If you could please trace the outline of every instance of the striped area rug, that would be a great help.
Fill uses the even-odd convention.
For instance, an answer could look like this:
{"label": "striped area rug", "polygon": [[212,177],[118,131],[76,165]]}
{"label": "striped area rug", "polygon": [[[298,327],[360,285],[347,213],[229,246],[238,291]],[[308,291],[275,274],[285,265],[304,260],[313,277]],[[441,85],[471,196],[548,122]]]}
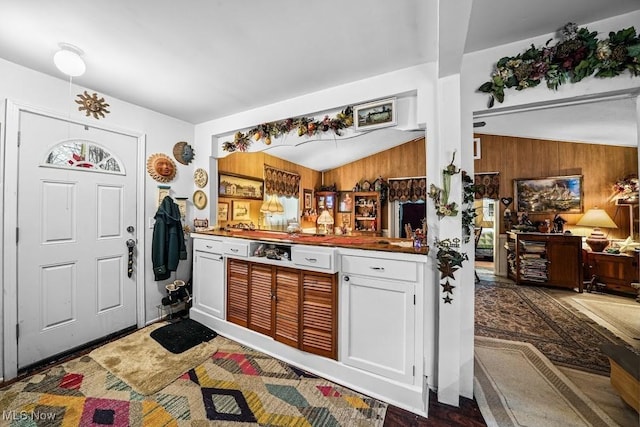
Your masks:
{"label": "striped area rug", "polygon": [[206,425],[229,426],[382,426],[387,408],[386,403],[373,399],[295,368],[283,362],[219,336],[213,339],[219,350],[200,365],[184,374],[160,391],[147,396],[135,392],[131,387],[86,355],[13,383],[0,390],[0,407],[3,411],[0,425],[23,426],[41,425],[54,426],[202,426]]}
{"label": "striped area rug", "polygon": [[550,427],[610,427],[618,424],[613,420],[582,392],[539,351],[532,344],[475,336],[475,367],[474,394],[481,412],[488,426],[493,427],[541,426]]}

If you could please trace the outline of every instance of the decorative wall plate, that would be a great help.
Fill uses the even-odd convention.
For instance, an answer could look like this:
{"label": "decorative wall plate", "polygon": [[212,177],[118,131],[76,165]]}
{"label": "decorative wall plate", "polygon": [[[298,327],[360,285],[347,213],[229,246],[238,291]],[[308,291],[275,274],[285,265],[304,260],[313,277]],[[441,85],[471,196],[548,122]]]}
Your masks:
{"label": "decorative wall plate", "polygon": [[173,153],[175,158],[178,162],[182,164],[187,165],[192,161],[195,155],[193,148],[186,142],[182,141],[175,144],[173,149]]}
{"label": "decorative wall plate", "polygon": [[194,193],[192,198],[194,206],[198,209],[201,210],[205,208],[207,204],[207,197],[203,190],[196,190]]}
{"label": "decorative wall plate", "polygon": [[201,188],[205,187],[208,181],[208,175],[206,171],[202,168],[197,168],[194,173],[194,181],[196,185],[200,188]]}
{"label": "decorative wall plate", "polygon": [[157,153],[150,156],[147,161],[147,171],[154,180],[161,182],[169,182],[174,179],[176,172],[176,166],[172,159],[166,155],[161,153]]}

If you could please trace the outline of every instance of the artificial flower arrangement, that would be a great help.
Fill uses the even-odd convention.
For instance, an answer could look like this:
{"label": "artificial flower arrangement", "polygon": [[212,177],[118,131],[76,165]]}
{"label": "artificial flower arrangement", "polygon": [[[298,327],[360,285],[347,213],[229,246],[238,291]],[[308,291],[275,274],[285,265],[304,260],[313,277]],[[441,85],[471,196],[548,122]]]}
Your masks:
{"label": "artificial flower arrangement", "polygon": [[247,133],[240,132],[236,132],[233,141],[224,142],[222,147],[224,151],[232,152],[237,151],[246,152],[253,141],[261,141],[266,145],[270,145],[273,138],[277,138],[285,135],[295,130],[299,137],[308,136],[312,136],[322,132],[332,132],[339,136],[341,135],[341,130],[353,126],[353,108],[349,106],[332,118],[327,115],[321,120],[317,120],[307,117],[290,118],[280,121],[263,123],[247,131]]}
{"label": "artificial flower arrangement", "polygon": [[503,102],[505,88],[513,88],[520,90],[536,86],[545,80],[548,88],[555,90],[560,85],[567,82],[576,83],[591,75],[602,78],[618,76],[627,69],[634,76],[640,76],[640,38],[633,27],[609,33],[609,37],[603,40],[597,39],[597,32],[591,32],[585,27],[579,29],[575,23],[568,23],[561,30],[562,41],[554,45],[550,45],[551,39],[542,47],[536,47],[532,44],[528,50],[515,56],[501,58],[497,63],[491,80],[481,85],[478,90],[490,94],[489,109],[494,105],[494,101]]}
{"label": "artificial flower arrangement", "polygon": [[451,177],[461,171],[460,169],[455,167],[454,163],[455,157],[455,153],[454,151],[451,163],[442,171],[443,183],[443,188],[440,188],[431,183],[428,195],[434,202],[437,216],[441,219],[445,216],[456,216],[458,213],[458,207],[456,203],[448,201],[450,191]]}
{"label": "artificial flower arrangement", "polygon": [[637,201],[639,196],[639,181],[637,175],[629,175],[619,180],[612,186],[613,193],[610,199],[610,201],[616,202],[621,201],[628,201],[633,200]]}

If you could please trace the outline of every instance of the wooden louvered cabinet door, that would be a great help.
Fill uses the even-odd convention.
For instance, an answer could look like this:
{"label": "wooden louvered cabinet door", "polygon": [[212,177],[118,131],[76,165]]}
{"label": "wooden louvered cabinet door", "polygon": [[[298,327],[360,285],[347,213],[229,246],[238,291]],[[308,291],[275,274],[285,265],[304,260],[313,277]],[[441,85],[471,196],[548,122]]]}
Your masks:
{"label": "wooden louvered cabinet door", "polygon": [[272,306],[273,268],[272,266],[253,263],[250,266],[250,274],[249,297],[250,304],[249,313],[249,328],[266,335],[272,336]]}
{"label": "wooden louvered cabinet door", "polygon": [[275,292],[273,326],[273,337],[278,341],[294,347],[299,347],[300,315],[299,311],[300,303],[300,275],[299,271],[294,269],[277,267],[275,273],[274,294]]}
{"label": "wooden louvered cabinet door", "polygon": [[300,348],[305,351],[331,358],[337,359],[337,282],[335,274],[302,272],[302,335]]}
{"label": "wooden louvered cabinet door", "polygon": [[227,321],[246,327],[248,323],[248,307],[249,301],[248,297],[249,269],[249,262],[235,259],[228,259],[227,270]]}

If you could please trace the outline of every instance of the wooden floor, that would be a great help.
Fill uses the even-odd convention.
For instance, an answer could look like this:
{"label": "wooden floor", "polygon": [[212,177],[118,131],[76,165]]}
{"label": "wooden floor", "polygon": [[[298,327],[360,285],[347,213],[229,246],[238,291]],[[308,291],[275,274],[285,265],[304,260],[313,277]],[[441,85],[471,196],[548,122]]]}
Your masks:
{"label": "wooden floor", "polygon": [[475,401],[470,399],[460,398],[460,403],[459,407],[454,407],[437,402],[437,397],[434,392],[430,392],[429,403],[428,418],[421,417],[405,410],[390,405],[387,410],[383,427],[422,427],[426,426],[430,427],[461,426],[487,426]]}

